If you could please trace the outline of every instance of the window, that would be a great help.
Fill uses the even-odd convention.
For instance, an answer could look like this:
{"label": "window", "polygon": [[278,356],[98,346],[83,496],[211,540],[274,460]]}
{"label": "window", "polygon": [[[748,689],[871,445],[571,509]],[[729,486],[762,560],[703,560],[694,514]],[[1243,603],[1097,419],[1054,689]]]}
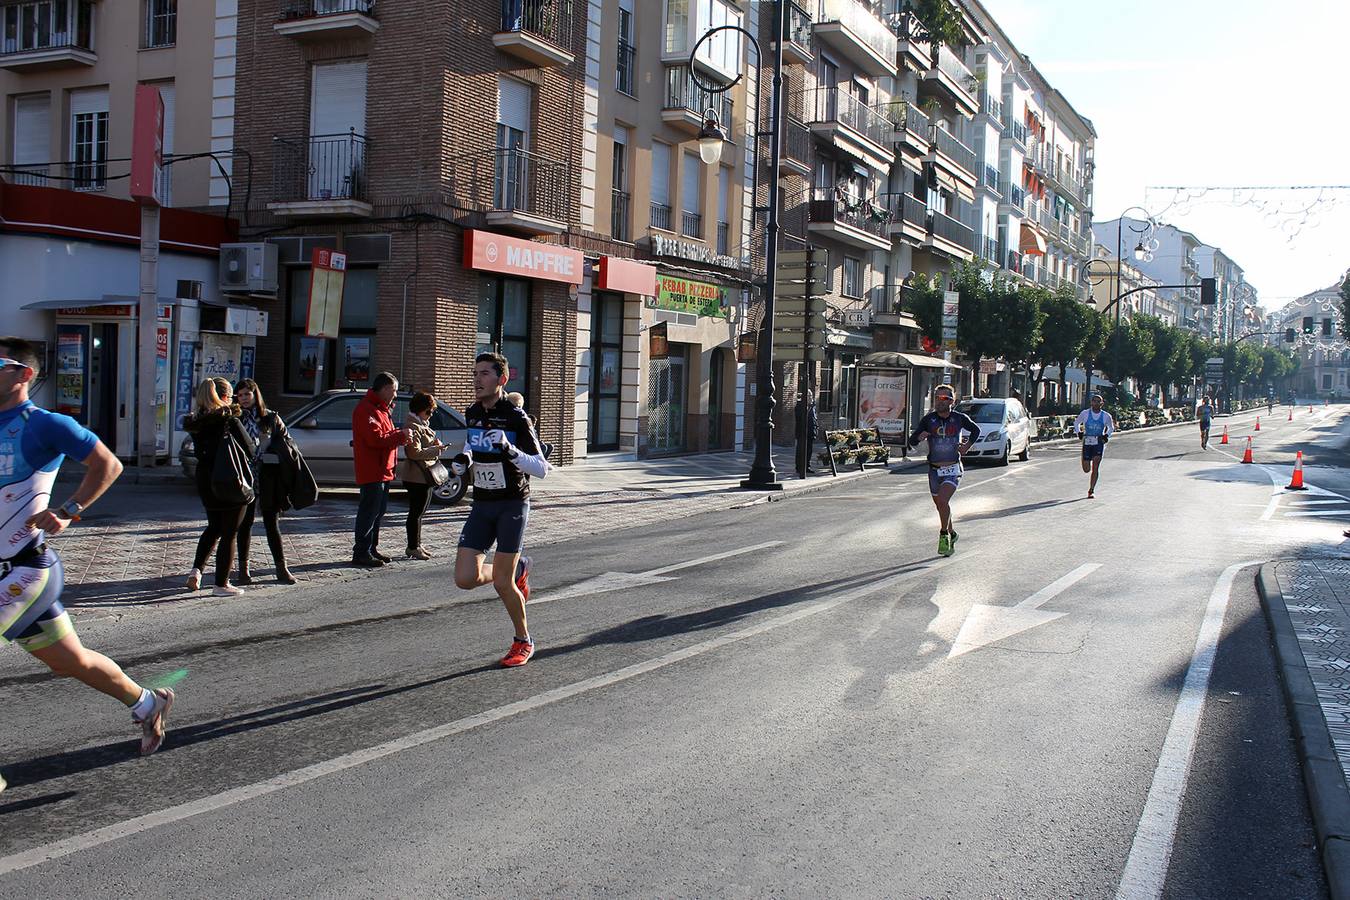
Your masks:
{"label": "window", "polygon": [[688,236],[698,238],[702,237],[701,194],[703,167],[700,159],[696,154],[685,153],[683,161],[682,184],[682,233]]}
{"label": "window", "polygon": [[611,235],[618,240],[629,240],[629,198],[627,173],[628,143],[628,130],[623,127],[616,127],[614,135],[612,169],[612,202]]}
{"label": "window", "polygon": [[672,229],[670,187],[671,149],[669,145],[654,141],[652,145],[651,202],[650,218],[652,227],[668,231]]}
{"label": "window", "polygon": [[503,77],[499,79],[496,147],[497,151],[494,187],[494,209],[528,209],[530,184],[528,164],[525,154],[529,148],[529,134],[533,108],[533,91],[529,84],[515,79]]}
{"label": "window", "polygon": [[860,298],[862,294],[862,259],[845,255],[843,259],[843,283],[842,292],[845,297]]}
{"label": "window", "polygon": [[176,41],[176,24],[177,0],[145,0],[145,24],[142,47],[146,49],[173,46]]}
{"label": "window", "polygon": [[89,90],[72,91],[70,95],[71,113],[70,137],[71,141],[72,179],[71,186],[77,190],[99,191],[105,189],[107,168],[108,146],[108,96],[106,87]]}
{"label": "window", "polygon": [[14,106],[14,132],[12,150],[12,162],[15,167],[28,167],[15,173],[15,181],[20,184],[43,185],[47,183],[48,163],[51,159],[50,146],[50,96],[46,94],[15,97]]}
{"label": "window", "polygon": [[365,60],[313,65],[309,142],[306,155],[308,199],[352,198],[361,196],[364,173],[367,65]]}
{"label": "window", "polygon": [[483,277],[480,281],[480,296],[478,310],[477,352],[497,352],[506,356],[510,369],[506,392],[517,391],[528,398],[530,285],[527,281],[507,278]]}
{"label": "window", "polygon": [[620,0],[618,27],[618,44],[616,78],[616,86],[618,90],[632,97],[637,97],[637,88],[635,50],[633,31],[634,0]]}
{"label": "window", "polygon": [[346,277],[338,338],[333,340],[308,337],[305,333],[311,272],[309,268],[291,268],[288,274],[288,300],[285,390],[291,393],[314,393],[320,354],[323,354],[323,388],[349,385],[364,387],[369,386],[376,341],[378,269],[349,269]]}
{"label": "window", "polygon": [[70,47],[92,49],[92,4],[84,0],[42,0],[38,2],[12,4],[0,7],[0,53],[12,53]]}
{"label": "window", "polygon": [[720,167],[718,175],[718,212],[717,253],[727,255],[729,251],[729,238],[731,178],[731,169],[727,167]]}
{"label": "window", "polygon": [[342,396],[334,399],[315,410],[311,418],[315,419],[317,428],[328,430],[350,430],[352,426],[352,416],[363,395],[355,394],[349,396]]}

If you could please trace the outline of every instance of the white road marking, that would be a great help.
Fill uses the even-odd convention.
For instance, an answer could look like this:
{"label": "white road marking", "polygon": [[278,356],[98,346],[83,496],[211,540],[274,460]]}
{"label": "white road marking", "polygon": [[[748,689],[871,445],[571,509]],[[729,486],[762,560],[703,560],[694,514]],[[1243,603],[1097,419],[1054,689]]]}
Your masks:
{"label": "white road marking", "polygon": [[501,721],[631,679],[732,645],[895,587],[908,580],[933,573],[949,564],[949,560],[941,560],[861,586],[728,634],[703,641],[630,666],[582,680],[403,737],[294,770],[254,784],[243,786],[126,820],[79,835],[0,858],[0,877],[170,824],[229,807],[388,757],[411,749]]}
{"label": "white road marking", "polygon": [[1344,505],[1346,501],[1338,499],[1296,499],[1292,505],[1300,507],[1305,506],[1339,504]]}
{"label": "white road marking", "polygon": [[1343,517],[1350,516],[1350,509],[1343,508],[1338,510],[1304,511],[1284,512],[1286,518],[1325,517]]}
{"label": "white road marking", "polygon": [[668,573],[781,545],[783,541],[770,541],[754,545],[707,556],[638,573],[609,572],[557,590],[540,591],[538,595],[531,595],[530,606],[570,598],[646,586],[672,580],[673,578],[663,576]]}
{"label": "white road marking", "polygon": [[1247,561],[1234,564],[1225,569],[1215,584],[1206,608],[1192,656],[1162,749],[1159,760],[1116,896],[1120,900],[1144,900],[1161,896],[1165,882],[1211,674],[1233,583],[1241,569],[1257,565],[1259,561]]}
{"label": "white road marking", "polygon": [[970,610],[948,654],[949,659],[956,657],[1057,619],[1067,614],[1060,612],[1042,612],[1040,607],[1102,566],[1097,563],[1088,563],[1080,566],[1012,607],[1005,607],[977,604]]}

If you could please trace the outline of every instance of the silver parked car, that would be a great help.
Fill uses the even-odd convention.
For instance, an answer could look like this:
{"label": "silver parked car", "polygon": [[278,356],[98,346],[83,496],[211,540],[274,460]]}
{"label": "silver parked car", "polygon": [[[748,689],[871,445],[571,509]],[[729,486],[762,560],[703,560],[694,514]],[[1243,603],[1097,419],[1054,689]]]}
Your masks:
{"label": "silver parked car", "polygon": [[[355,407],[366,394],[362,390],[330,390],[318,396],[290,414],[282,417],[320,486],[352,486],[354,477],[351,419]],[[441,457],[447,461],[462,450],[465,444],[467,428],[464,418],[458,411],[438,400],[438,408],[433,412],[429,423],[446,447]],[[466,493],[467,483],[464,478],[452,474],[447,482],[433,490],[432,497],[437,504],[451,505],[460,501]],[[189,478],[195,477],[196,458],[193,454],[193,443],[190,435],[181,446],[179,456],[183,469]],[[400,428],[406,417],[410,394],[399,394],[394,401],[392,415],[395,426]]]}

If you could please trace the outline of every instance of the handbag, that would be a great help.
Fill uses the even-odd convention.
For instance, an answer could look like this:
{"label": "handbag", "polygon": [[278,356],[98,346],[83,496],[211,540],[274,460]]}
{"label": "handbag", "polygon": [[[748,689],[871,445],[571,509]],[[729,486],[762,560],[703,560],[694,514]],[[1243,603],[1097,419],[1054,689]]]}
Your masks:
{"label": "handbag", "polygon": [[443,462],[438,459],[430,463],[423,461],[418,461],[418,465],[420,465],[428,478],[429,483],[436,487],[444,485],[450,478],[450,472]]}
{"label": "handbag", "polygon": [[253,469],[247,454],[228,426],[223,435],[213,463],[211,482],[212,493],[221,502],[228,505],[246,505],[252,502],[255,496]]}

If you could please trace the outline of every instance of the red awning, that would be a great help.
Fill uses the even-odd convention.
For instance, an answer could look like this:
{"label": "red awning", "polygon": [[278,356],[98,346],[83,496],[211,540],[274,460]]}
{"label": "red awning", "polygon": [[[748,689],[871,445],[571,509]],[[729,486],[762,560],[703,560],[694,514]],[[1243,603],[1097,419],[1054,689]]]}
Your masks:
{"label": "red awning", "polygon": [[1044,256],[1046,252],[1046,244],[1044,238],[1033,228],[1028,224],[1024,222],[1021,226],[1019,249],[1023,255]]}

